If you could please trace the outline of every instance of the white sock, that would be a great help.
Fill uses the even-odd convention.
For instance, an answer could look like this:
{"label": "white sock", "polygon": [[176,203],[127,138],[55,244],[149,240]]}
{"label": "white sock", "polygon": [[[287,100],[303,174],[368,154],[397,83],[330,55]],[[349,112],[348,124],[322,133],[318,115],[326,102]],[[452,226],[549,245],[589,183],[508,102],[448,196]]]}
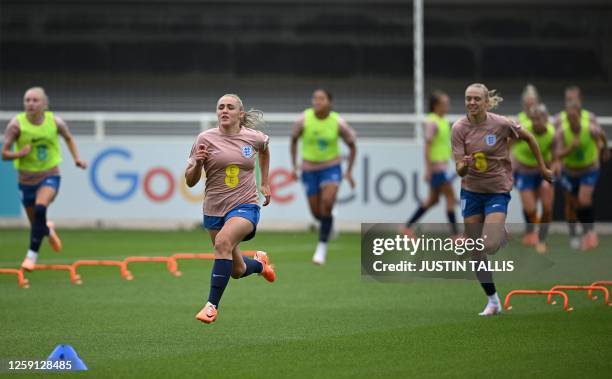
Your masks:
{"label": "white sock", "polygon": [[27,251],[26,257],[31,259],[35,261],[36,262],[38,257],[38,253],[34,251],[30,250]]}
{"label": "white sock", "polygon": [[488,296],[487,295],[489,304],[499,306],[500,304],[500,300],[498,295],[497,292],[495,294]]}
{"label": "white sock", "polygon": [[321,252],[325,257],[327,250],[327,242],[325,242],[319,241],[317,247],[317,252]]}
{"label": "white sock", "polygon": [[319,241],[314,255],[313,260],[318,261],[320,262],[325,260],[327,251],[327,243],[325,242]]}

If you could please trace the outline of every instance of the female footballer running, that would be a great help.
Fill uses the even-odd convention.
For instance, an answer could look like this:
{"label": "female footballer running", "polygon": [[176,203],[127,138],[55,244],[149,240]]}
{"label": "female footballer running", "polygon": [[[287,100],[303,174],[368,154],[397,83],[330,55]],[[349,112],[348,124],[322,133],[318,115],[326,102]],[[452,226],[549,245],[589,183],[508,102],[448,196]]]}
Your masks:
{"label": "female footballer running", "polygon": [[218,126],[200,133],[193,144],[185,173],[187,186],[192,187],[198,183],[204,170],[206,174],[204,213],[204,226],[209,232],[214,248],[215,261],[212,269],[210,290],[207,303],[195,317],[208,325],[217,319],[219,303],[230,278],[238,279],[256,273],[261,275],[270,283],[277,277],[266,253],[258,251],[253,259],[241,255],[239,247],[240,242],[252,239],[255,235],[260,213],[257,189],[254,172],[256,159],[259,157],[261,172],[261,193],[265,196],[264,207],[270,203],[269,172],[270,153],[268,149],[269,137],[260,131],[254,130],[261,118],[261,112],[255,110],[245,111],[242,101],[236,94],[226,94],[218,100],[216,112],[218,120]]}
{"label": "female footballer running", "polygon": [[[570,227],[570,246],[586,251],[598,247],[598,238],[594,228],[594,211],[592,203],[594,190],[599,177],[600,157],[605,161],[609,160],[610,155],[607,145],[607,139],[604,132],[598,124],[594,114],[582,108],[582,98],[580,89],[576,87],[568,87],[565,92],[565,109],[557,118],[556,123],[557,129],[556,136],[557,156],[562,162],[561,184],[564,190],[566,219]],[[583,229],[582,239],[577,235],[575,218],[581,222]]]}
{"label": "female footballer running", "polygon": [[313,264],[325,264],[327,252],[327,244],[333,225],[333,217],[332,213],[342,176],[340,151],[337,137],[341,137],[349,148],[348,162],[344,177],[353,189],[355,185],[352,175],[352,170],[356,154],[355,133],[344,120],[336,112],[332,111],[332,95],[327,90],[318,89],[313,92],[312,99],[312,108],[306,109],[294,125],[292,134],[290,151],[293,168],[293,179],[298,180],[297,151],[297,146],[299,138],[303,140],[301,152],[303,161],[301,166],[302,176],[311,213],[320,222],[319,241],[313,257]]}
{"label": "female footballer running", "polygon": [[[518,124],[505,117],[489,112],[503,99],[487,89],[484,84],[477,83],[469,85],[465,92],[466,115],[454,123],[452,130],[452,141],[453,155],[456,162],[456,172],[462,178],[460,199],[466,230],[466,236],[472,238],[484,238],[484,250],[473,252],[473,259],[487,261],[487,255],[497,251],[506,237],[505,222],[512,184],[512,168],[509,153],[511,140],[520,139],[526,141],[536,159],[540,172],[545,180],[552,181],[552,171],[547,168],[534,137]],[[501,304],[493,281],[492,272],[487,269],[477,271],[476,275],[488,298],[488,304],[480,315],[487,316],[501,314]]]}
{"label": "female footballer running", "polygon": [[[547,252],[546,240],[550,223],[552,219],[552,214],[554,198],[554,188],[552,184],[544,180],[538,168],[538,164],[528,145],[525,141],[516,141],[512,147],[514,178],[514,184],[520,194],[523,211],[527,221],[527,232],[522,241],[525,246],[534,246],[540,255]],[[548,120],[549,116],[545,105],[540,104],[531,108],[528,112],[529,122],[520,124],[535,137],[536,141],[546,163],[556,174],[559,170],[558,160],[553,160],[553,150],[555,130],[553,125]],[[537,219],[538,199],[542,204],[542,213],[538,223],[539,229],[536,234],[535,226]]]}
{"label": "female footballer running", "polygon": [[420,205],[402,229],[402,233],[414,239],[414,233],[411,226],[416,222],[433,206],[438,203],[440,195],[444,195],[446,202],[446,213],[453,238],[458,236],[455,213],[456,198],[452,185],[451,176],[447,173],[448,163],[451,157],[451,127],[449,121],[445,118],[450,106],[450,98],[445,92],[435,91],[430,95],[429,105],[430,112],[427,116],[425,124],[425,180],[429,182],[430,189],[427,200]]}
{"label": "female footballer running", "polygon": [[2,147],[2,160],[13,160],[18,172],[18,180],[19,188],[22,194],[22,202],[31,226],[30,241],[29,249],[21,266],[24,270],[33,271],[36,264],[41,243],[46,235],[49,239],[52,249],[58,252],[62,250],[62,244],[51,221],[47,221],[47,210],[58,194],[60,183],[59,165],[62,161],[61,149],[58,136],[63,136],[76,166],[83,169],[87,168],[87,163],[80,159],[75,141],[66,123],[60,118],[48,110],[48,98],[43,88],[39,87],[34,87],[27,90],[24,96],[24,112],[19,114],[8,123],[4,136],[4,143]]}
{"label": "female footballer running", "polygon": [[[531,130],[532,126],[532,122],[530,116],[530,110],[540,104],[540,98],[537,90],[535,86],[531,84],[527,84],[523,90],[521,97],[522,110],[517,116],[519,124],[525,128]],[[524,207],[523,214],[525,222],[525,233],[522,241],[525,246],[535,246],[537,243],[537,235],[535,231],[536,215],[535,213],[527,213]],[[513,160],[514,177],[515,179],[514,184],[517,185],[517,149],[520,145],[522,151],[526,151],[529,155],[529,147],[524,143],[517,142],[513,144],[511,152]],[[519,192],[523,191],[519,188],[518,188]]]}

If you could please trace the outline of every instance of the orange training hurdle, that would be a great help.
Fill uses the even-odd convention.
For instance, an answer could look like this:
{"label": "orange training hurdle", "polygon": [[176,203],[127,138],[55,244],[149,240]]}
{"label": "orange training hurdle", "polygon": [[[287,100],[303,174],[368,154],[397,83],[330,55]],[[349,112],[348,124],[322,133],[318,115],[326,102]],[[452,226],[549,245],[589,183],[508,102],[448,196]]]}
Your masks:
{"label": "orange training hurdle", "polygon": [[[79,260],[74,262],[70,265],[62,264],[36,264],[34,270],[64,270],[69,272],[71,283],[80,285],[82,282],[81,276],[77,273],[77,269],[82,266],[111,266],[120,267],[120,276],[126,280],[133,280],[133,276],[128,267],[129,263],[142,262],[156,262],[165,263],[168,270],[174,276],[181,276],[182,274],[178,269],[178,265],[177,261],[183,259],[195,259],[214,260],[214,253],[176,253],[169,257],[161,256],[152,257],[144,256],[134,256],[125,258],[123,261],[109,260]],[[19,287],[24,288],[29,288],[29,280],[25,278],[23,270],[17,269],[0,269],[0,274],[13,274],[17,275]],[[256,253],[255,250],[241,251],[242,255],[253,257]]]}
{"label": "orange training hurdle", "polygon": [[120,268],[120,274],[123,279],[127,279],[129,272],[126,267],[125,261],[103,260],[78,260],[72,264],[75,271],[82,266],[115,266]]}
{"label": "orange training hurdle", "polygon": [[[612,281],[603,280],[601,281],[597,281],[590,284],[590,286],[612,286]],[[593,296],[592,290],[588,290],[587,296],[592,299],[595,300],[599,297],[596,296]]]}
{"label": "orange training hurdle", "polygon": [[507,294],[504,303],[504,308],[511,311],[512,307],[509,303],[510,299],[513,295],[548,295],[550,299],[553,295],[558,295],[562,297],[564,301],[563,309],[568,312],[570,312],[574,309],[569,307],[569,300],[567,294],[558,290],[554,290],[513,290]]}
{"label": "orange training hurdle", "polygon": [[[171,256],[177,261],[177,271],[175,272],[175,276],[180,276],[183,274],[178,269],[178,260],[197,259],[210,260],[214,260],[214,253],[182,253],[178,252],[180,253],[175,253]],[[248,250],[246,251],[242,251],[241,254],[247,256],[251,257],[255,255],[256,251],[252,250]]]}
{"label": "orange training hurdle", "polygon": [[0,269],[0,274],[14,274],[16,275],[18,280],[18,284],[20,288],[29,288],[29,283],[28,279],[24,277],[23,270],[13,269]]}
{"label": "orange training hurdle", "polygon": [[176,270],[175,275],[177,276],[181,276],[182,272],[178,269],[178,260],[194,259],[213,260],[214,260],[214,254],[210,253],[176,253],[171,256],[173,257],[176,263]]}
{"label": "orange training hurdle", "polygon": [[81,284],[81,278],[76,272],[72,265],[54,264],[56,265],[36,264],[34,270],[64,270],[68,271],[70,275],[70,279],[71,283],[76,284]]}
{"label": "orange training hurdle", "polygon": [[[604,293],[604,304],[610,304],[609,297],[609,292],[607,288],[602,286],[595,286],[591,285],[589,286],[567,285],[554,285],[549,291],[570,290],[576,290],[589,291],[591,294],[593,290],[600,291]],[[549,295],[546,301],[550,304],[552,300],[552,295]]]}
{"label": "orange training hurdle", "polygon": [[127,280],[132,280],[133,276],[128,268],[129,263],[140,262],[158,262],[165,263],[168,270],[171,274],[175,276],[180,276],[180,273],[177,275],[177,264],[175,258],[171,257],[166,257],[160,256],[156,257],[138,256],[126,257],[123,261],[125,270],[124,272],[125,274],[124,278]]}

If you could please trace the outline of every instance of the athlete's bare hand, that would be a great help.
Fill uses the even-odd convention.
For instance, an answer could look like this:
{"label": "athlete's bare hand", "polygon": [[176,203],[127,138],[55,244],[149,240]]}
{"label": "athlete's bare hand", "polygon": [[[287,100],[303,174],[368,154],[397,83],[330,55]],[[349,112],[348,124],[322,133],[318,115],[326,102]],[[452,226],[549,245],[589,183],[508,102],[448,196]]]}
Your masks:
{"label": "athlete's bare hand", "polygon": [[355,182],[352,176],[352,173],[350,172],[346,172],[344,175],[344,177],[348,182],[352,190],[353,189],[355,188]]}
{"label": "athlete's bare hand", "polygon": [[291,178],[293,181],[297,181],[299,180],[299,176],[298,171],[297,169],[293,169],[291,173]]}
{"label": "athlete's bare hand", "polygon": [[552,170],[544,167],[540,171],[543,178],[545,180],[551,183],[553,182],[553,179],[554,175]]}
{"label": "athlete's bare hand", "polygon": [[474,153],[469,155],[464,156],[462,161],[464,164],[464,165],[469,167],[472,163],[474,160],[474,159],[473,155],[477,153]]}
{"label": "athlete's bare hand", "polygon": [[271,192],[269,184],[262,184],[261,187],[261,192],[265,199],[263,205],[264,206],[266,206],[270,204],[271,198]]}
{"label": "athlete's bare hand", "polygon": [[203,165],[208,157],[208,153],[206,149],[206,145],[201,144],[197,146],[197,149],[194,155],[195,160],[198,164]]}
{"label": "athlete's bare hand", "polygon": [[555,160],[551,165],[551,169],[555,177],[559,178],[561,174],[561,165],[559,161],[557,160]]}
{"label": "athlete's bare hand", "polygon": [[86,169],[88,166],[87,162],[80,159],[76,159],[78,160],[75,160],[75,165],[80,168],[82,169]]}
{"label": "athlete's bare hand", "polygon": [[32,146],[29,144],[27,144],[20,150],[18,154],[20,158],[25,156],[29,154],[32,150]]}
{"label": "athlete's bare hand", "polygon": [[471,165],[474,160],[473,156],[471,155],[465,155],[461,160],[456,162],[456,170],[457,174],[461,177],[463,177],[467,174],[469,170],[469,166]]}

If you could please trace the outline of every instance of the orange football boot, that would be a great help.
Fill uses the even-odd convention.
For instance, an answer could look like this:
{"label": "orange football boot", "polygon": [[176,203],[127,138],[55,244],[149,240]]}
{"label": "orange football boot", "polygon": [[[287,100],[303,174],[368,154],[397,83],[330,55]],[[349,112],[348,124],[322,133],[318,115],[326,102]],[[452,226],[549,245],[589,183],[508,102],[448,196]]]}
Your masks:
{"label": "orange football boot", "polygon": [[212,323],[216,320],[218,312],[216,308],[212,303],[208,302],[206,304],[200,311],[196,316],[196,320],[197,319],[207,324],[211,324]]}
{"label": "orange football boot", "polygon": [[266,252],[261,251],[257,251],[254,256],[254,259],[261,263],[263,267],[263,271],[259,274],[264,277],[268,282],[274,282],[276,278],[276,275],[274,270],[274,266],[269,263],[269,257]]}
{"label": "orange football boot", "polygon": [[21,268],[25,270],[30,272],[34,270],[35,268],[36,262],[37,261],[31,258],[27,257],[26,257],[22,263],[21,266]]}

